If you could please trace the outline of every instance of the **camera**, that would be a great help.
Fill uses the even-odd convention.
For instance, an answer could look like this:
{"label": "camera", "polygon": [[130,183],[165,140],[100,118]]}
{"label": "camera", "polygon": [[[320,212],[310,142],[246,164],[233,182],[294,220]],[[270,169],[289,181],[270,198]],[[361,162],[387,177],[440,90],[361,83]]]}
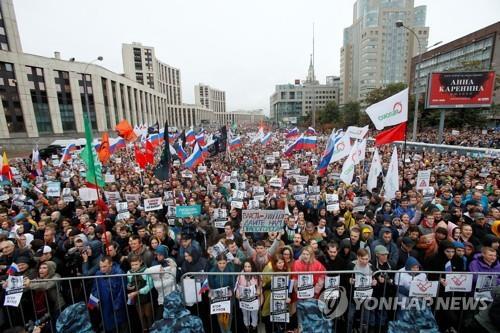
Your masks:
{"label": "camera", "polygon": [[33,320],[31,320],[25,324],[25,330],[30,333],[34,331],[35,328],[48,322],[51,318],[49,313],[47,313],[42,316],[42,317],[38,319],[33,322]]}

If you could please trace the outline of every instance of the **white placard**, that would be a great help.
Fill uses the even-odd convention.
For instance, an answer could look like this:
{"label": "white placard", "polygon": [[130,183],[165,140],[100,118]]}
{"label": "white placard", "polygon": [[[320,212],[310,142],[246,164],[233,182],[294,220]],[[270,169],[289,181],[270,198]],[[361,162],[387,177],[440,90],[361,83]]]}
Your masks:
{"label": "white placard", "polygon": [[82,202],[83,201],[94,201],[98,199],[97,190],[92,188],[79,188],[79,196]]}
{"label": "white placard", "polygon": [[130,213],[128,210],[128,202],[116,202],[116,209],[118,213],[116,219],[119,220],[125,220],[129,218],[130,218]]}
{"label": "white placard", "polygon": [[139,202],[140,198],[140,194],[134,194],[126,193],[125,195],[125,199],[127,202],[131,202],[133,201],[137,203]]}
{"label": "white placard", "polygon": [[254,285],[252,285],[248,287],[244,287],[240,286],[240,308],[244,310],[253,311],[258,310],[259,308],[259,302],[258,298],[256,294],[256,290]]}
{"label": "white placard", "polygon": [[260,204],[259,201],[260,200],[249,200],[248,210],[249,209],[259,209]]}
{"label": "white placard", "polygon": [[293,177],[296,181],[299,184],[303,185],[307,185],[309,178],[308,176],[294,175],[294,177]]}
{"label": "white placard", "polygon": [[113,192],[109,191],[105,191],[104,193],[107,201],[112,204],[122,199],[121,198],[119,191],[114,191]]}
{"label": "white placard", "polygon": [[439,282],[437,281],[425,281],[413,280],[411,283],[410,287],[409,296],[412,297],[435,297],[437,293],[438,289]]}
{"label": "white placard", "polygon": [[144,199],[144,209],[146,212],[151,211],[159,210],[162,209],[163,206],[161,197],[155,197],[157,198],[152,198]]}
{"label": "white placard", "polygon": [[267,164],[274,164],[275,162],[275,157],[272,155],[269,155],[265,156],[266,165]]}
{"label": "white placard", "polygon": [[288,170],[290,169],[290,165],[288,161],[282,161],[281,164],[281,168],[284,170]]}
{"label": "white placard", "polygon": [[60,191],[61,183],[59,182],[50,182],[48,183],[47,184],[47,196],[50,197],[59,197],[61,192]]}
{"label": "white placard", "polygon": [[193,175],[191,171],[189,170],[184,170],[181,172],[181,176],[184,178],[193,178]]}
{"label": "white placard", "polygon": [[186,304],[186,305],[190,306],[199,302],[201,302],[202,298],[202,293],[199,292],[201,288],[201,283],[192,278],[184,278],[186,279],[182,279],[184,300]]}
{"label": "white placard", "polygon": [[115,182],[115,175],[111,174],[106,174],[104,175],[105,177],[105,183],[111,183]]}
{"label": "white placard", "polygon": [[7,286],[5,294],[4,306],[9,306],[18,307],[20,303],[22,297],[23,291],[23,276],[9,276],[7,280]]}
{"label": "white placard", "polygon": [[275,151],[274,150],[273,155],[275,158],[279,158],[280,156],[280,152],[279,151]]}
{"label": "white placard", "polygon": [[69,188],[64,188],[62,189],[62,193],[63,201],[66,202],[74,202],[74,199],[71,193],[71,189]]}
{"label": "white placard", "polygon": [[282,179],[277,177],[272,177],[268,182],[271,187],[281,188],[282,186]]}
{"label": "white placard", "polygon": [[242,201],[238,201],[234,200],[232,201],[231,202],[231,208],[233,208],[242,209],[243,207],[243,203]]}
{"label": "white placard", "polygon": [[307,299],[315,297],[314,296],[313,274],[304,274],[302,275],[298,275],[297,288],[297,295],[298,299]]}
{"label": "white placard", "polygon": [[340,201],[339,200],[338,194],[326,194],[326,200],[327,204],[336,204]]}
{"label": "white placard", "polygon": [[493,289],[496,285],[497,280],[496,279],[496,275],[478,275],[474,292],[474,298],[476,299],[480,299],[488,301],[493,301],[493,298],[492,293]]}
{"label": "white placard", "polygon": [[422,171],[418,171],[416,186],[417,191],[418,190],[426,188],[430,186],[430,184],[431,170],[420,170]]}
{"label": "white placard", "polygon": [[340,292],[339,294],[340,279],[340,275],[336,275],[338,276],[326,276],[325,279],[325,287],[324,294],[323,294],[325,299],[334,299],[339,298]]}
{"label": "white placard", "polygon": [[210,307],[210,314],[230,313],[231,301],[230,303],[229,291],[228,287],[225,287],[212,290],[212,295]]}
{"label": "white placard", "polygon": [[445,292],[469,292],[472,290],[473,274],[468,274],[453,273],[451,274],[446,274],[446,283]]}
{"label": "white placard", "polygon": [[367,276],[363,274],[356,274],[355,277],[355,283],[354,298],[359,299],[364,299],[369,298],[373,295],[373,290],[371,285],[372,279],[371,281],[371,276]]}
{"label": "white placard", "polygon": [[164,204],[169,206],[173,206],[175,203],[173,191],[165,191],[164,194]]}
{"label": "white placard", "polygon": [[197,169],[197,172],[200,173],[206,173],[207,171],[207,166],[203,165],[199,165]]}

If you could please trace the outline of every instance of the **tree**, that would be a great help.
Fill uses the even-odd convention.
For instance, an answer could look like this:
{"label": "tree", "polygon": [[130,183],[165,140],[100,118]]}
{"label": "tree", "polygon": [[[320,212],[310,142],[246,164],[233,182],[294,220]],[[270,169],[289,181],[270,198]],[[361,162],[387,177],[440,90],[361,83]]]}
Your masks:
{"label": "tree", "polygon": [[363,101],[364,104],[368,106],[374,104],[387,98],[399,92],[407,87],[407,83],[392,83],[382,87],[376,88],[369,92],[367,96]]}
{"label": "tree", "polygon": [[344,119],[344,123],[342,127],[353,126],[358,126],[362,125],[361,122],[362,114],[361,116],[360,103],[358,102],[349,102],[345,104],[344,104],[342,108],[342,112]]}

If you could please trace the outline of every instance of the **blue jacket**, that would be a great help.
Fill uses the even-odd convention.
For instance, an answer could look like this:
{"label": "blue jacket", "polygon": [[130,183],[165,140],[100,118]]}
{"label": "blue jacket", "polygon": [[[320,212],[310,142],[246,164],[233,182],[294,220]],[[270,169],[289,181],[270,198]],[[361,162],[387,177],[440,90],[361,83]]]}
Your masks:
{"label": "blue jacket", "polygon": [[[233,275],[211,275],[208,277],[208,281],[210,289],[216,289],[225,287],[229,287],[230,291],[234,289],[235,280],[235,276]],[[233,264],[232,263],[228,263],[224,271],[225,272],[234,272]],[[216,264],[216,266],[211,269],[210,272],[220,272]]]}
{"label": "blue jacket", "polygon": [[[127,283],[125,277],[121,278],[117,276],[112,278],[96,278],[92,288],[92,294],[99,299],[99,305],[102,311],[102,315],[105,319],[103,323],[105,330],[111,331],[122,325],[126,320],[126,298],[125,291]],[[124,273],[120,268],[118,264],[113,263],[111,275]],[[94,276],[105,276],[100,270]]]}

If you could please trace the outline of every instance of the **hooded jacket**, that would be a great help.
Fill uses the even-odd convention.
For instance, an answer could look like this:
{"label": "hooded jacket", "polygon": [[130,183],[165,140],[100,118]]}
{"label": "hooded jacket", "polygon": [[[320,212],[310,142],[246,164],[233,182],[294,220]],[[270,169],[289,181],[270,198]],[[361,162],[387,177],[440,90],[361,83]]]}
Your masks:
{"label": "hooded jacket", "polygon": [[92,256],[88,257],[88,261],[82,263],[82,272],[84,276],[93,276],[99,269],[99,262],[101,258],[102,254],[102,243],[98,240],[91,240],[93,241],[89,241],[88,245],[91,249]]}
{"label": "hooded jacket", "polygon": [[90,320],[89,314],[86,306],[84,302],[80,302],[69,306],[60,314],[57,320],[56,325],[56,333],[94,333]]}
{"label": "hooded jacket", "polygon": [[163,314],[163,319],[155,322],[149,331],[151,333],[204,333],[203,323],[199,317],[190,314],[190,312],[183,306],[181,293],[177,291],[173,291],[165,297],[163,303],[164,307]]}
{"label": "hooded jacket", "polygon": [[48,273],[47,278],[43,279],[46,281],[39,281],[35,280],[31,281],[29,289],[33,290],[35,292],[44,292],[46,293],[50,311],[60,311],[64,307],[65,303],[61,293],[58,289],[60,282],[58,284],[57,279],[61,278],[59,274],[56,273],[56,265],[53,261],[49,261],[45,262],[48,268]]}
{"label": "hooded jacket", "polygon": [[174,260],[170,258],[167,258],[168,266],[164,267],[160,264],[151,267],[146,269],[145,273],[150,275],[153,281],[154,287],[158,293],[158,304],[162,306],[165,296],[166,296],[175,289],[176,280],[177,266]]}
{"label": "hooded jacket", "polygon": [[392,233],[391,228],[384,227],[382,228],[381,228],[378,234],[378,239],[377,239],[372,243],[371,252],[371,253],[375,254],[375,247],[378,245],[382,245],[389,251],[388,260],[391,267],[396,267],[398,262],[399,256],[399,252],[396,244],[392,238],[389,243],[385,243],[383,239],[383,234],[387,232],[390,232],[392,236]]}
{"label": "hooded jacket", "polygon": [[[472,261],[469,266],[469,271],[472,272],[492,272],[499,273],[500,271],[500,263],[498,259],[491,265],[489,265],[484,261],[483,256],[481,253],[477,253],[479,254],[474,255],[474,259]],[[500,275],[497,275],[497,281],[496,286],[500,285]],[[473,278],[474,284],[476,283],[478,276],[474,274]]]}

